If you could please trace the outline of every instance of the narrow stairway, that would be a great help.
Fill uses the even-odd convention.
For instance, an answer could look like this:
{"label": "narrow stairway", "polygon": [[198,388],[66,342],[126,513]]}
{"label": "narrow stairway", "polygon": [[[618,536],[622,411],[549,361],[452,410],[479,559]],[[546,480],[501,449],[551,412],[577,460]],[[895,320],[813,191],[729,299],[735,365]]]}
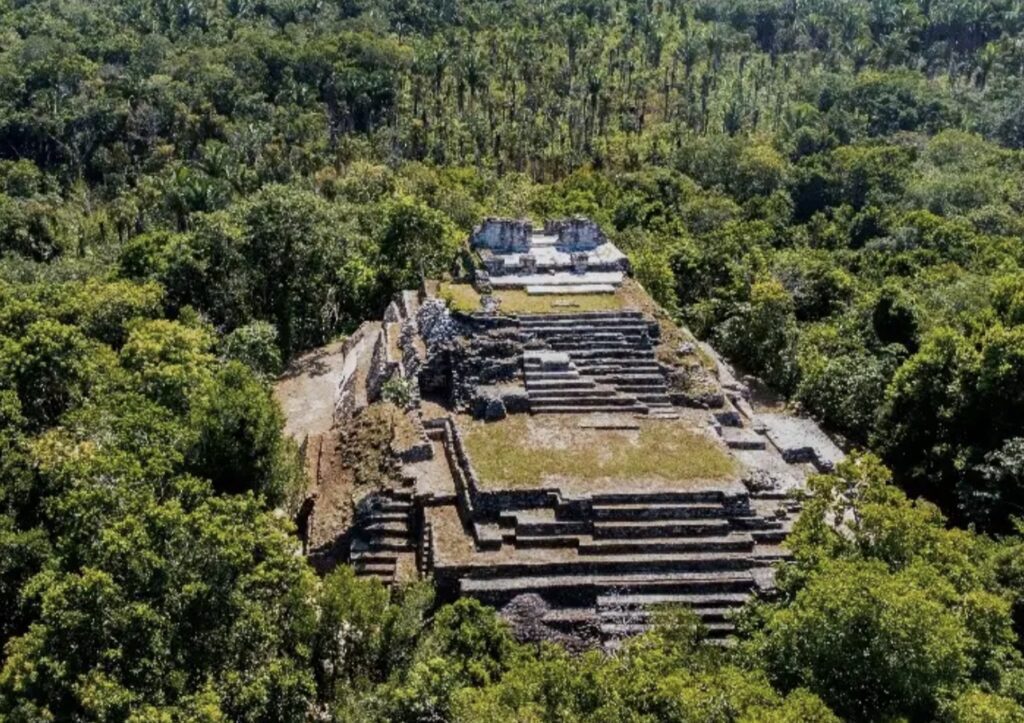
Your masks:
{"label": "narrow stairway", "polygon": [[558,353],[545,358],[540,351],[528,351],[524,356],[524,368],[532,411],[540,412],[627,411],[645,413],[672,411],[665,376],[655,356],[651,330],[657,326],[636,311],[524,315],[518,318],[525,341],[542,344],[545,350]]}

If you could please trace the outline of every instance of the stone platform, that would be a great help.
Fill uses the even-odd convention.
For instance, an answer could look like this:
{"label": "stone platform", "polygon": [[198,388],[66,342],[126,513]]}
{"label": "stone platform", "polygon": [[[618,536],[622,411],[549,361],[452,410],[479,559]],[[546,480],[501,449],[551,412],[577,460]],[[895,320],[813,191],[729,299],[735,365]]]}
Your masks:
{"label": "stone platform", "polygon": [[[843,454],[813,422],[762,409],[725,361],[670,321],[635,283],[626,279],[626,258],[585,218],[550,223],[538,234],[529,222],[488,219],[470,238],[492,289],[521,288],[533,295],[616,293],[601,311],[567,311],[545,299],[518,299],[520,313],[505,312],[483,289],[460,297],[481,300],[478,309],[456,311],[427,289],[398,295],[365,345],[353,346],[344,368],[362,369],[359,396],[343,383],[334,420],[343,431],[367,404],[380,404],[396,381],[409,392],[401,434],[394,432],[389,482],[354,501],[353,524],[334,544],[361,575],[375,575],[389,584],[425,575],[435,580],[441,601],[469,595],[500,609],[523,639],[546,639],[580,647],[611,644],[647,629],[663,606],[689,606],[702,619],[713,641],[728,641],[735,611],[753,596],[772,593],[776,568],[789,558],[783,543],[800,510],[799,498],[809,474],[829,469]],[[315,521],[318,500],[335,499],[323,491],[310,504]]]}

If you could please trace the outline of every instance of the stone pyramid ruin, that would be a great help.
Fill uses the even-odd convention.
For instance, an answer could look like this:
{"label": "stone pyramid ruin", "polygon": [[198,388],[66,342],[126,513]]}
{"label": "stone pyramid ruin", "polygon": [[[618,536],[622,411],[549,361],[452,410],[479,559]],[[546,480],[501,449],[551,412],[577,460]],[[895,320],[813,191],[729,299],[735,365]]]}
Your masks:
{"label": "stone pyramid ruin", "polygon": [[[472,263],[453,281],[398,294],[380,322],[367,322],[345,344],[339,365],[331,431],[305,438],[307,463],[315,482],[301,519],[308,554],[323,570],[344,561],[389,583],[431,575],[443,601],[469,595],[500,609],[522,638],[555,640],[577,647],[608,645],[646,629],[660,608],[683,605],[699,614],[713,641],[728,641],[734,611],[753,595],[771,594],[776,567],[788,556],[782,543],[800,509],[799,494],[809,474],[830,469],[843,454],[810,420],[798,418],[752,391],[714,351],[672,320],[629,276],[627,258],[586,218],[547,223],[538,235],[529,222],[488,219],[471,234]],[[391,425],[372,485],[347,469],[343,450],[357,448],[360,431],[382,406],[390,410]]]}

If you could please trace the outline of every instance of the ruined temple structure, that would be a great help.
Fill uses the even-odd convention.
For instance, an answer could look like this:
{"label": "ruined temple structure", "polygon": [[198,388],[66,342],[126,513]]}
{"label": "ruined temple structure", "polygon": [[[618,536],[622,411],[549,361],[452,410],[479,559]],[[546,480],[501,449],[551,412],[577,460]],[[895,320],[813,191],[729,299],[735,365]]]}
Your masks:
{"label": "ruined temple structure", "polygon": [[482,263],[475,273],[477,285],[481,290],[520,288],[532,294],[612,293],[623,281],[629,265],[626,256],[609,241],[594,222],[584,218],[573,218],[560,221],[546,221],[541,232],[535,232],[529,220],[488,219],[475,229],[469,240],[469,246],[479,254]]}
{"label": "ruined temple structure", "polygon": [[368,322],[347,344],[333,418],[341,440],[371,408],[388,400],[401,406],[391,441],[389,482],[350,494],[352,509],[343,526],[330,531],[320,500],[341,498],[329,479],[314,486],[300,523],[318,536],[306,541],[307,552],[323,570],[343,561],[388,583],[431,575],[443,601],[470,595],[499,609],[523,639],[552,639],[574,648],[613,644],[647,628],[661,605],[687,606],[701,616],[713,641],[728,641],[734,611],[753,595],[771,594],[776,567],[788,557],[783,542],[800,508],[798,494],[810,473],[830,469],[843,454],[813,423],[764,400],[713,351],[671,320],[628,275],[627,260],[590,220],[572,219],[546,223],[539,234],[528,221],[485,220],[469,239],[478,264],[471,276],[398,294],[381,322]]}

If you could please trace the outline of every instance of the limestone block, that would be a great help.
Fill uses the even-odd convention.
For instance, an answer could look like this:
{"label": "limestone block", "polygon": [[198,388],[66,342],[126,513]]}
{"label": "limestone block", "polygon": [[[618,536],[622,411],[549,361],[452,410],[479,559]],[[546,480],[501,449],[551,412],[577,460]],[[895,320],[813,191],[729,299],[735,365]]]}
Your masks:
{"label": "limestone block", "polygon": [[496,421],[505,418],[507,411],[503,401],[498,397],[486,394],[481,394],[474,398],[471,411],[474,417],[480,419],[487,421]]}
{"label": "limestone block", "polygon": [[507,391],[502,395],[502,400],[505,406],[506,410],[509,414],[518,413],[528,413],[530,408],[529,397],[524,388],[520,387],[516,389]]}
{"label": "limestone block", "polygon": [[714,417],[719,424],[724,427],[738,427],[742,426],[742,419],[739,413],[732,407],[727,407],[727,408],[714,413]]}
{"label": "limestone block", "polygon": [[488,218],[480,226],[476,228],[470,242],[474,248],[486,248],[494,251],[506,253],[513,252],[524,252],[529,249],[532,232],[532,225],[529,221],[508,219]]}
{"label": "limestone block", "polygon": [[488,273],[493,276],[499,276],[504,274],[505,268],[505,261],[504,257],[491,255],[484,259],[484,263]]}
{"label": "limestone block", "polygon": [[[571,250],[592,250],[607,241],[597,224],[591,220],[583,217],[575,217],[557,223],[558,241],[559,245],[566,247]],[[552,230],[557,227],[552,223]]]}
{"label": "limestone block", "polygon": [[475,269],[473,285],[475,289],[482,294],[491,294],[493,289],[489,273],[484,268]]}

